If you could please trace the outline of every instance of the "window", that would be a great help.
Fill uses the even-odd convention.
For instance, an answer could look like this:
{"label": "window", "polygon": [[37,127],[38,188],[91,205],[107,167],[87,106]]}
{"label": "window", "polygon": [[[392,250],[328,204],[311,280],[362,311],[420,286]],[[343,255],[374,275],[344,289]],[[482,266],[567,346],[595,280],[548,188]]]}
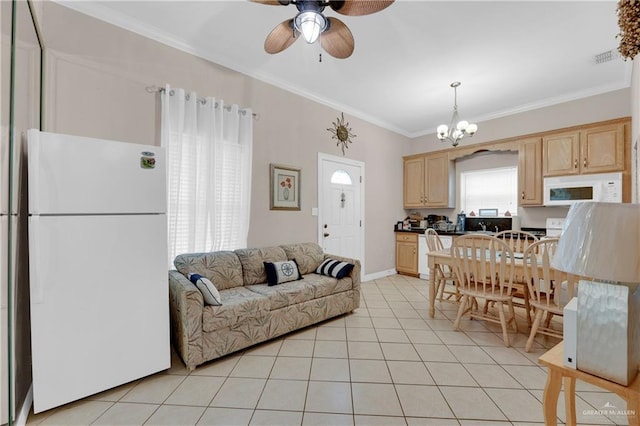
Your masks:
{"label": "window", "polygon": [[352,185],[352,180],[350,176],[345,170],[339,169],[334,172],[331,177],[331,183],[335,184]]}
{"label": "window", "polygon": [[517,167],[500,167],[500,168],[466,171],[460,173],[460,190],[461,210],[468,214],[472,211],[478,214],[480,209],[485,209],[498,208],[498,215],[504,215],[507,210],[513,215],[517,215],[517,177],[518,179]]}
{"label": "window", "polygon": [[168,199],[168,246],[170,267],[176,255],[184,253],[230,250],[246,247],[250,212],[252,145],[252,120],[250,110],[240,111],[237,105],[225,106],[222,101],[211,98],[199,99],[194,92],[188,97],[182,89],[171,90],[167,88],[162,95],[162,144],[167,151]]}

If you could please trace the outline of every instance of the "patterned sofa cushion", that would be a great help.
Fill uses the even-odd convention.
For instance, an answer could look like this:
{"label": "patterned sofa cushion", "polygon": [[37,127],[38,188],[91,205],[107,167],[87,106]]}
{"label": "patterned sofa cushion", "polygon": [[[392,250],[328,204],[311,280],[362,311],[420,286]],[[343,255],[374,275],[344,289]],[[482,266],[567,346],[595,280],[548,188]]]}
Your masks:
{"label": "patterned sofa cushion", "polygon": [[250,291],[244,287],[235,287],[220,291],[222,302],[222,306],[205,305],[203,309],[203,331],[210,332],[230,326],[241,322],[245,319],[267,314],[270,310],[270,303],[269,298],[255,292]]}
{"label": "patterned sofa cushion", "polygon": [[298,244],[281,245],[280,247],[285,251],[286,255],[289,260],[295,259],[298,264],[301,274],[306,274],[314,272],[324,259],[324,255],[322,247],[315,243],[300,243]]}
{"label": "patterned sofa cushion", "polygon": [[244,285],[250,285],[266,283],[267,278],[263,262],[276,262],[288,260],[285,251],[279,247],[268,247],[264,248],[255,248],[239,249],[234,252],[237,256],[242,266],[242,272]]}
{"label": "patterned sofa cushion", "polygon": [[234,252],[228,251],[218,251],[220,252],[199,253],[183,254],[176,257],[174,261],[175,268],[186,277],[191,273],[197,273],[209,279],[215,286],[219,290],[241,286],[243,285],[242,266],[238,258]]}
{"label": "patterned sofa cushion", "polygon": [[265,284],[258,284],[244,287],[252,291],[265,296],[269,298],[270,302],[270,309],[274,310],[306,301],[315,299],[316,290],[314,286],[304,280],[289,282],[272,286]]}
{"label": "patterned sofa cushion", "polygon": [[351,290],[353,287],[353,281],[349,276],[339,280],[330,276],[326,276],[314,273],[303,276],[306,283],[313,286],[315,298],[321,298],[329,295]]}

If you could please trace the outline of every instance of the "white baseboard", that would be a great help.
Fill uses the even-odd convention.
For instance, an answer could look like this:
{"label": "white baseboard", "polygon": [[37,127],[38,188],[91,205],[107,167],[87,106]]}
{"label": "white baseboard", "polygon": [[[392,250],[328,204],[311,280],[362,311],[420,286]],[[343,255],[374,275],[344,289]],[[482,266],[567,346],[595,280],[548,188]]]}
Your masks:
{"label": "white baseboard", "polygon": [[377,272],[370,274],[364,275],[362,279],[362,282],[366,282],[372,280],[383,278],[387,276],[394,275],[398,272],[394,269],[390,269],[383,271]]}
{"label": "white baseboard", "polygon": [[33,401],[33,385],[31,385],[28,391],[22,406],[19,412],[15,422],[16,426],[24,426],[26,425]]}

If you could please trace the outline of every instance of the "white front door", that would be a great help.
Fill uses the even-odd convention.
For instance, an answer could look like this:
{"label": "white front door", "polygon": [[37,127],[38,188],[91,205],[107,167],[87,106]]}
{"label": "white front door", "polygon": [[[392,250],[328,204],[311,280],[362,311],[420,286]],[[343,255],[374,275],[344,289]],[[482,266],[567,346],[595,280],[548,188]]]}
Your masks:
{"label": "white front door", "polygon": [[327,253],[358,259],[363,263],[364,229],[362,204],[364,168],[364,163],[319,153],[319,186],[318,190],[319,198],[319,243]]}

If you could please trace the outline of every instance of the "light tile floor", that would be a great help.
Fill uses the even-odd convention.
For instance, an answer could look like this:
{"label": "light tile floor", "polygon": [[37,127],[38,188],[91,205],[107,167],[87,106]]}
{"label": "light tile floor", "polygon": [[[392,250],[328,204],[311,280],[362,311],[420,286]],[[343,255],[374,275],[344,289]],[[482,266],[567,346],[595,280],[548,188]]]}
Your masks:
{"label": "light tile floor", "polygon": [[[531,353],[523,352],[529,330],[523,317],[518,319],[520,334],[511,333],[512,347],[504,347],[499,326],[476,320],[463,319],[461,332],[453,330],[457,304],[436,302],[436,318],[428,318],[428,282],[414,278],[396,275],[362,283],[362,304],[356,311],[205,364],[190,373],[174,353],[171,369],[65,406],[29,417],[28,425],[279,425],[464,425],[543,424],[542,397],[547,370],[537,364],[537,357],[557,343],[557,339],[538,337]],[[579,424],[627,424],[625,416],[605,416],[596,414],[607,404],[626,409],[623,399],[578,381],[576,406]],[[564,405],[561,395],[558,410],[560,422],[564,421]]]}

